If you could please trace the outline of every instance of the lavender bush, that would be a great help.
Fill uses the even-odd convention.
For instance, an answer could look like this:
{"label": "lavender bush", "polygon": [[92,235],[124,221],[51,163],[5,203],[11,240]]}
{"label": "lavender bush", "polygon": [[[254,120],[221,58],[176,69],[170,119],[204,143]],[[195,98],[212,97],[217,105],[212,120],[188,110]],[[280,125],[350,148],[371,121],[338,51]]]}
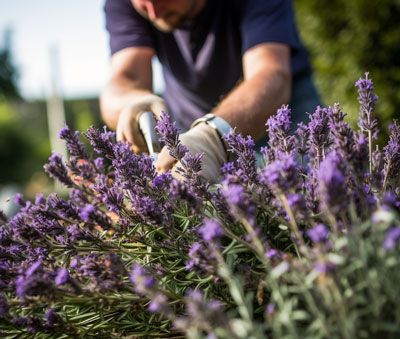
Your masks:
{"label": "lavender bush", "polygon": [[177,130],[166,113],[160,118],[157,129],[172,155],[180,161],[184,182],[179,182],[168,173],[157,175],[150,156],[132,154],[128,145],[115,141],[115,133],[90,128],[85,134],[93,150],[86,150],[77,133],[65,127],[59,135],[67,144],[70,156],[66,162],[54,153],[45,166],[45,172],[69,188],[69,197],[52,194],[46,197],[39,194],[34,201],[27,201],[19,194],[15,199],[22,208],[10,221],[0,212],[0,335],[9,338],[35,337],[42,338],[96,337],[115,338],[123,337],[254,338],[394,338],[400,335],[400,263],[399,259],[400,223],[400,126],[395,121],[390,128],[390,140],[382,150],[373,144],[378,133],[374,110],[376,99],[372,82],[367,75],[356,83],[360,105],[359,130],[355,131],[345,121],[345,114],[337,103],[329,107],[317,107],[307,123],[291,126],[289,107],[284,106],[267,121],[268,146],[262,150],[264,165],[257,169],[253,140],[231,132],[226,139],[237,159],[222,166],[223,179],[220,185],[210,186],[200,178],[201,155],[193,155],[179,142]]}

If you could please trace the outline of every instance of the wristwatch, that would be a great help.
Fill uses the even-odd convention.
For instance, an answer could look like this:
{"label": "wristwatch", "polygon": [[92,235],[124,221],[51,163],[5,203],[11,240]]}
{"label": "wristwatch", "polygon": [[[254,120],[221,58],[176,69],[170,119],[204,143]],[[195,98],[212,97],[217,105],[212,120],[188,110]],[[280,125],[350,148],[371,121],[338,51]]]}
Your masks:
{"label": "wristwatch", "polygon": [[191,124],[191,128],[192,128],[200,123],[204,122],[214,129],[216,131],[220,138],[227,155],[228,155],[228,145],[225,140],[224,137],[226,135],[232,130],[232,128],[228,122],[222,118],[217,116],[216,115],[212,113],[208,113],[202,117],[197,119]]}

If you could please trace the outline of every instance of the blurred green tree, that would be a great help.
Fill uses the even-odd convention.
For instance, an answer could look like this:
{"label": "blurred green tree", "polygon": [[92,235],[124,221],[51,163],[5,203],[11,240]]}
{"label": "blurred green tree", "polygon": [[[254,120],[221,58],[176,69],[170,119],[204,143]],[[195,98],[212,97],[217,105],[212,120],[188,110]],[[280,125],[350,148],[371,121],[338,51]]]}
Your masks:
{"label": "blurred green tree", "polygon": [[400,0],[333,0],[328,3],[320,0],[295,0],[295,5],[300,32],[312,58],[316,75],[316,80],[324,102],[330,105],[339,100],[343,107],[349,114],[351,121],[354,122],[359,108],[353,98],[357,95],[354,86],[354,80],[369,72],[380,100],[377,105],[377,114],[381,122],[385,124],[389,123],[392,118],[400,117]]}
{"label": "blurred green tree", "polygon": [[4,101],[0,100],[0,189],[2,184],[13,183],[21,184],[25,182],[31,177],[33,169],[38,170],[41,166],[38,168],[36,161],[37,159],[35,146],[30,139],[27,133],[24,133],[24,127],[20,120],[17,118],[16,113],[12,107]]}
{"label": "blurred green tree", "polygon": [[29,181],[33,173],[40,171],[49,152],[47,137],[37,126],[40,121],[38,114],[32,114],[32,109],[21,109],[28,104],[22,100],[17,83],[18,77],[18,68],[13,64],[12,45],[12,32],[8,28],[4,35],[3,41],[0,45],[0,188],[9,184],[16,184],[23,185]]}
{"label": "blurred green tree", "polygon": [[4,33],[2,45],[0,45],[0,95],[4,97],[11,98],[20,98],[20,96],[17,84],[18,76],[18,72],[16,67],[12,61],[12,48],[11,50],[12,42],[12,32],[9,28]]}

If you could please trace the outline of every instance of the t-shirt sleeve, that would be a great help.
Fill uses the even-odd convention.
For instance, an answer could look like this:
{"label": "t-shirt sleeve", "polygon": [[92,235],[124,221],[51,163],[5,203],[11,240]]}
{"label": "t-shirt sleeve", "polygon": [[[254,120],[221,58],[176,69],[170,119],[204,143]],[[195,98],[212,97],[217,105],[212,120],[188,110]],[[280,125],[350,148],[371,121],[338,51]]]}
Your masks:
{"label": "t-shirt sleeve", "polygon": [[106,28],[109,34],[109,39],[111,54],[128,47],[154,47],[153,33],[151,24],[138,14],[129,0],[106,0],[104,7],[106,26]]}
{"label": "t-shirt sleeve", "polygon": [[248,0],[242,2],[240,13],[240,29],[242,37],[242,53],[258,44],[268,42],[276,42],[285,43],[295,49],[300,48],[300,41],[295,27],[294,18],[291,0]]}

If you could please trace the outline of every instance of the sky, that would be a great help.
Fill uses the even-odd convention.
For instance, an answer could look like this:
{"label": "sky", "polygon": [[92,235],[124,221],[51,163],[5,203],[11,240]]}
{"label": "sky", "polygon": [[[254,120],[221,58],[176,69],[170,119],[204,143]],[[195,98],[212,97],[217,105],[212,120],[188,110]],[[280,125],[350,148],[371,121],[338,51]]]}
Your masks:
{"label": "sky", "polygon": [[[20,75],[19,80],[19,87],[23,96],[28,99],[41,98],[49,94],[50,82],[50,50],[56,50],[59,57],[59,83],[62,93],[65,97],[82,97],[98,95],[110,75],[110,57],[108,45],[108,37],[105,27],[103,11],[104,0],[0,0],[0,44],[2,43],[4,31],[9,27],[12,31],[12,48],[14,64],[18,67]],[[157,70],[154,81],[156,91],[162,90],[162,80]]]}

